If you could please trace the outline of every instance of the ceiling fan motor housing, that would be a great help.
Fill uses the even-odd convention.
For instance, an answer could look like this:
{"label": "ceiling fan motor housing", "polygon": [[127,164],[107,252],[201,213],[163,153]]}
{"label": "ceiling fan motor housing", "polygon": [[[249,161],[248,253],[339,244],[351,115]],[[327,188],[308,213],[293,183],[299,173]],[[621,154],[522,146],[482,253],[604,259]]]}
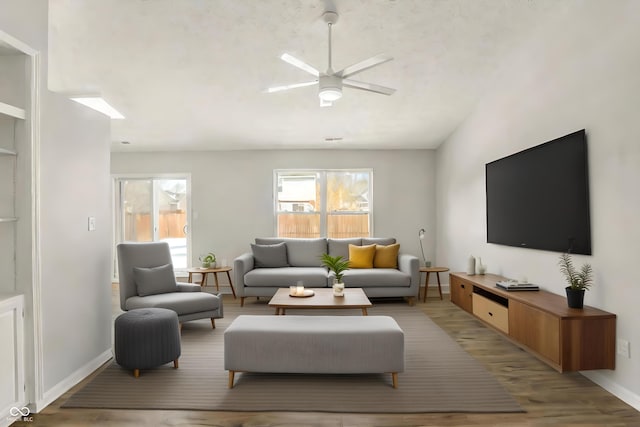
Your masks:
{"label": "ceiling fan motor housing", "polygon": [[342,96],[342,80],[340,77],[333,75],[319,75],[319,97],[326,101],[334,101],[338,99]]}

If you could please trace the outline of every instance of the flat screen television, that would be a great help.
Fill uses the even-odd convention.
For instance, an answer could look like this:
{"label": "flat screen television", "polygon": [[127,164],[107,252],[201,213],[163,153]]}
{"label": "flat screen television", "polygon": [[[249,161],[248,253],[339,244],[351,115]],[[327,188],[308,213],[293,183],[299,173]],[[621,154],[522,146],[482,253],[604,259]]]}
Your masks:
{"label": "flat screen television", "polygon": [[591,255],[591,245],[587,145],[584,129],[486,164],[486,194],[487,242],[518,247]]}

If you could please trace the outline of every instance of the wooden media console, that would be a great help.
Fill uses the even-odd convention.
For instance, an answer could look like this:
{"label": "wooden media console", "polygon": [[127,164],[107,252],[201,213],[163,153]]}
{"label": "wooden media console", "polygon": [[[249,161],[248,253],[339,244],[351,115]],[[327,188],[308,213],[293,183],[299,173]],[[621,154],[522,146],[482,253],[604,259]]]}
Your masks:
{"label": "wooden media console", "polygon": [[615,369],[616,315],[602,310],[586,306],[582,309],[568,308],[566,298],[546,291],[507,291],[496,287],[497,281],[508,280],[501,276],[491,274],[481,275],[468,275],[464,273],[450,273],[451,301],[506,336],[512,342],[529,352],[560,372],[569,371],[603,369]]}

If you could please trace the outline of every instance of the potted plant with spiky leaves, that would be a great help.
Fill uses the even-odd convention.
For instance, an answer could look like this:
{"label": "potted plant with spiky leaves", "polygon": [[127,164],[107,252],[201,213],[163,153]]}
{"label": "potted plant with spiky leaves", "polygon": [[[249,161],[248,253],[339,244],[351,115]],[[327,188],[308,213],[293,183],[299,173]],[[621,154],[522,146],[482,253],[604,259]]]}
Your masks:
{"label": "potted plant with spiky leaves", "polygon": [[325,253],[321,257],[322,264],[334,272],[335,276],[335,280],[333,286],[333,292],[334,296],[344,296],[344,284],[342,281],[343,277],[343,273],[349,268],[349,260],[345,259],[341,256],[331,256]]}
{"label": "potted plant with spiky leaves", "polygon": [[569,284],[566,288],[568,306],[571,308],[583,308],[584,294],[586,290],[588,290],[593,283],[593,270],[590,264],[584,264],[579,270],[574,267],[570,253],[563,253],[560,257],[559,264],[561,273],[564,275],[566,280]]}

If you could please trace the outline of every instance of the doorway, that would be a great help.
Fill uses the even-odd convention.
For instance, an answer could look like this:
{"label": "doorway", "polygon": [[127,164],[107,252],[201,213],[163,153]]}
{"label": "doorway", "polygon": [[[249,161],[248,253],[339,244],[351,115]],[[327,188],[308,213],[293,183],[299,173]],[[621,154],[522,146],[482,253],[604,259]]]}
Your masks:
{"label": "doorway", "polygon": [[[115,244],[122,242],[154,242],[163,241],[168,243],[170,247],[174,271],[178,272],[187,270],[191,246],[189,229],[190,207],[190,176],[148,176],[146,177],[118,177],[114,179],[115,213]],[[114,278],[117,272],[114,257]]]}

